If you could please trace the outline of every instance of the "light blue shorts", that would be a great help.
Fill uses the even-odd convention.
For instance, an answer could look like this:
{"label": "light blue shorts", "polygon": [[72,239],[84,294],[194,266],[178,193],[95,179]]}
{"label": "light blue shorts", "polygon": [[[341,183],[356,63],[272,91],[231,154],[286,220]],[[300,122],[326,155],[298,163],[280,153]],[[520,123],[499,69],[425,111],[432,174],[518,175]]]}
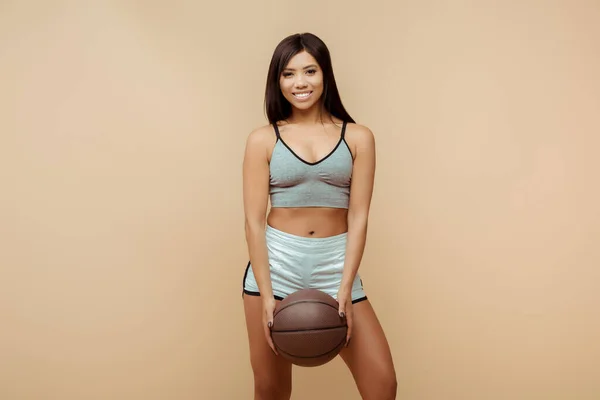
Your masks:
{"label": "light blue shorts", "polygon": [[[293,235],[267,226],[265,234],[269,260],[272,288],[275,299],[281,300],[295,291],[307,288],[320,290],[330,295],[337,300],[337,293],[339,289],[343,272],[347,239],[347,233],[321,238],[312,238]],[[250,262],[248,262],[243,279],[243,294],[258,296],[260,295]],[[352,304],[367,299],[359,274],[357,273],[354,280],[351,293]]]}

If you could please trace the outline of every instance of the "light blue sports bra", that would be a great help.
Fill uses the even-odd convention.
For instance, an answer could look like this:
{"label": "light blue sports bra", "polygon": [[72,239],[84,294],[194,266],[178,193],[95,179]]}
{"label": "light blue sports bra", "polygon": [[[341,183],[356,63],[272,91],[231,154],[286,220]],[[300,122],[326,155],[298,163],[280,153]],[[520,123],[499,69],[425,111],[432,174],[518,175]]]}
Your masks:
{"label": "light blue sports bra", "polygon": [[344,136],[347,123],[343,122],[340,139],[331,152],[321,159],[313,163],[308,162],[299,157],[282,139],[277,124],[273,124],[277,139],[270,161],[270,198],[272,207],[315,207],[348,208],[353,162],[352,154]]}

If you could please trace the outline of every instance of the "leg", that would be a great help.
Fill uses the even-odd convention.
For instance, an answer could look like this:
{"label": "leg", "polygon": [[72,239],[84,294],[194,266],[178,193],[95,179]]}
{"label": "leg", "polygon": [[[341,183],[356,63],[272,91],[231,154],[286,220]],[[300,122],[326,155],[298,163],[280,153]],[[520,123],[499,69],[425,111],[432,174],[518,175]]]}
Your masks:
{"label": "leg", "polygon": [[395,370],[389,346],[383,330],[369,301],[365,300],[353,305],[353,333],[349,345],[341,351],[340,355],[352,373],[358,389],[364,400],[396,400],[397,384]]}
{"label": "leg", "polygon": [[292,380],[292,365],[280,356],[276,356],[268,345],[264,335],[264,330],[262,324],[262,298],[259,296],[245,295],[243,297],[250,352],[250,359],[254,377],[255,388],[254,397],[255,400],[289,400],[291,396]]}

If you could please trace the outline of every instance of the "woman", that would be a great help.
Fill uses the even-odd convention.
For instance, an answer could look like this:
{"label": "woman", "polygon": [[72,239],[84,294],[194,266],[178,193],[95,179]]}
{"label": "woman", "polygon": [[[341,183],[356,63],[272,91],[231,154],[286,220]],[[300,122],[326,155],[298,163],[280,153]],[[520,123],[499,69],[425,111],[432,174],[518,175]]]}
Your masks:
{"label": "woman", "polygon": [[[372,132],[367,128],[355,123],[343,107],[337,88],[327,47],[317,36],[307,33],[290,36],[281,41],[275,50],[269,67],[265,101],[266,111],[270,124],[252,131],[247,138],[243,167],[243,190],[246,237],[250,259],[243,280],[243,296],[251,359],[255,383],[255,400],[278,400],[291,398],[292,365],[277,354],[269,334],[276,302],[297,290],[308,287],[320,289],[338,299],[340,316],[346,319],[349,327],[346,343],[340,355],[350,370],[363,399],[386,400],[396,398],[396,380],[394,367],[388,343],[372,307],[364,292],[358,270],[366,241],[368,216],[372,194],[375,168],[375,144]],[[266,216],[269,197],[272,208]]]}

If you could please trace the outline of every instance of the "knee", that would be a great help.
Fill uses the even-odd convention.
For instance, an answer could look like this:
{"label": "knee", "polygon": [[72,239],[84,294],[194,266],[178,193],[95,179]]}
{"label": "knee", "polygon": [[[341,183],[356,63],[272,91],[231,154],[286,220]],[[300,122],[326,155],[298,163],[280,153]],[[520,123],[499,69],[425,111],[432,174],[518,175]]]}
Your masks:
{"label": "knee", "polygon": [[395,374],[391,373],[386,376],[382,377],[380,399],[391,400],[395,400],[397,395],[397,380]]}
{"label": "knee", "polygon": [[283,379],[278,379],[276,375],[271,376],[267,375],[257,376],[255,375],[254,383],[255,391],[255,400],[289,400],[291,397],[291,383]]}
{"label": "knee", "polygon": [[397,395],[397,380],[395,374],[392,372],[388,373],[380,374],[378,379],[375,380],[378,382],[373,382],[371,393],[367,397],[368,399],[379,400],[395,400]]}

